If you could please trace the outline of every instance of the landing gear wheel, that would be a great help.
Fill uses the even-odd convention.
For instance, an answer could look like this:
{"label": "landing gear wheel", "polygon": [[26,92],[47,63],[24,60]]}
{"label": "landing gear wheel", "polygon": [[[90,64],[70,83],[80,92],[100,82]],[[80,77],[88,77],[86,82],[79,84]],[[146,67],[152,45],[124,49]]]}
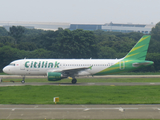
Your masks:
{"label": "landing gear wheel", "polygon": [[72,84],[76,84],[77,80],[76,79],[72,79]]}
{"label": "landing gear wheel", "polygon": [[25,76],[23,76],[23,80],[21,82],[23,85],[25,82]]}
{"label": "landing gear wheel", "polygon": [[26,82],[23,80],[20,82],[23,84]]}

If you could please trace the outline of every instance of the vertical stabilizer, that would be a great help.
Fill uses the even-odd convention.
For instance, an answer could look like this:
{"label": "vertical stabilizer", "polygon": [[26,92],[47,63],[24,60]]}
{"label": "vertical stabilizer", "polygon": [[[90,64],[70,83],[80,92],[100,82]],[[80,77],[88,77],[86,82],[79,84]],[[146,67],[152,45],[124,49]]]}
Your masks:
{"label": "vertical stabilizer", "polygon": [[133,59],[131,60],[135,59],[140,60],[145,60],[147,53],[148,48],[151,36],[149,35],[144,35],[137,43],[130,51],[125,57],[124,59]]}

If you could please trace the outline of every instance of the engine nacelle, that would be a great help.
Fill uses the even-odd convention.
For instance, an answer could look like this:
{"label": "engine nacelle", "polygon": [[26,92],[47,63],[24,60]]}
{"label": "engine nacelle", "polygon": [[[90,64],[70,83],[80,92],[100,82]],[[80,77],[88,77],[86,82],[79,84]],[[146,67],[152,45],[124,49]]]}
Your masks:
{"label": "engine nacelle", "polygon": [[49,72],[47,73],[48,79],[48,81],[57,81],[62,79],[62,74],[57,72]]}

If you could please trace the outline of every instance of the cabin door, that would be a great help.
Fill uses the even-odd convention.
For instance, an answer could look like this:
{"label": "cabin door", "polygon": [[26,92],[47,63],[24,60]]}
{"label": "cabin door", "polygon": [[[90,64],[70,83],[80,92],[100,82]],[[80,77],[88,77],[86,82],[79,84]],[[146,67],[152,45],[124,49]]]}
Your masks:
{"label": "cabin door", "polygon": [[25,70],[25,61],[21,61],[20,65],[20,69],[23,70]]}

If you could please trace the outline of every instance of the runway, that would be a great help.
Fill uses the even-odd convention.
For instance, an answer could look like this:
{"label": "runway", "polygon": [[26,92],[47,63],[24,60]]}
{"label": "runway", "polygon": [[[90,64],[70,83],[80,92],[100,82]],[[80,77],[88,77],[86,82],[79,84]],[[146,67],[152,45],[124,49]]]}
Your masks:
{"label": "runway", "polygon": [[104,82],[106,83],[78,83],[74,84],[70,83],[47,83],[39,82],[33,83],[35,82],[30,82],[22,84],[21,82],[14,82],[16,83],[8,82],[2,82],[1,84],[0,82],[0,87],[11,86],[23,86],[27,85],[38,86],[48,85],[57,86],[94,86],[92,85],[97,86],[95,85],[100,86],[135,86],[140,85],[138,86],[143,85],[160,85],[160,82],[156,82],[152,83],[147,82],[145,83],[146,82],[142,83],[125,83],[127,82],[123,83],[117,82],[110,83]]}
{"label": "runway", "polygon": [[[0,119],[159,119],[160,117],[160,104],[152,105],[57,105],[54,104],[50,105],[1,105],[0,103]],[[65,83],[37,82],[36,83],[32,82],[25,82],[27,83],[23,84],[20,82],[2,82],[1,84],[0,82],[0,87],[11,86],[23,86],[27,85],[40,86],[44,85],[63,86],[90,86],[94,85],[113,86],[125,86],[146,85],[160,85],[160,82],[156,82],[136,83],[126,83],[128,82],[123,83],[119,82],[107,83],[108,82],[102,83],[80,83],[78,82],[77,84]],[[138,76],[133,76],[136,77]],[[145,76],[140,76],[143,77]]]}
{"label": "runway", "polygon": [[160,117],[160,104],[156,104],[158,105],[0,105],[0,119],[159,119]]}
{"label": "runway", "polygon": [[[57,86],[55,85],[68,86],[86,86],[97,85],[114,86],[127,86],[144,85],[160,85],[160,82],[143,82],[145,83],[141,82],[142,83],[138,82],[137,83],[131,82],[130,83],[124,82],[126,83],[119,82],[115,83],[117,82],[110,83],[112,82],[105,82],[97,83],[99,82],[93,83],[88,83],[84,82],[86,83],[80,82],[82,83],[77,82],[76,84],[68,83],[62,83],[46,82],[27,82],[27,80],[25,84],[23,84],[20,82],[0,82],[0,87],[5,86],[20,86],[29,85],[36,86],[49,85],[53,85]],[[84,76],[79,78],[94,78],[92,79],[97,78],[159,78],[160,76],[160,75],[107,75],[105,76],[93,76],[95,77],[88,76]],[[0,75],[0,78],[3,79],[9,79],[13,78],[14,79],[18,78],[22,78],[22,76],[16,75]],[[47,76],[26,76],[26,80],[28,78],[39,78],[39,79],[43,78],[47,80]]]}

